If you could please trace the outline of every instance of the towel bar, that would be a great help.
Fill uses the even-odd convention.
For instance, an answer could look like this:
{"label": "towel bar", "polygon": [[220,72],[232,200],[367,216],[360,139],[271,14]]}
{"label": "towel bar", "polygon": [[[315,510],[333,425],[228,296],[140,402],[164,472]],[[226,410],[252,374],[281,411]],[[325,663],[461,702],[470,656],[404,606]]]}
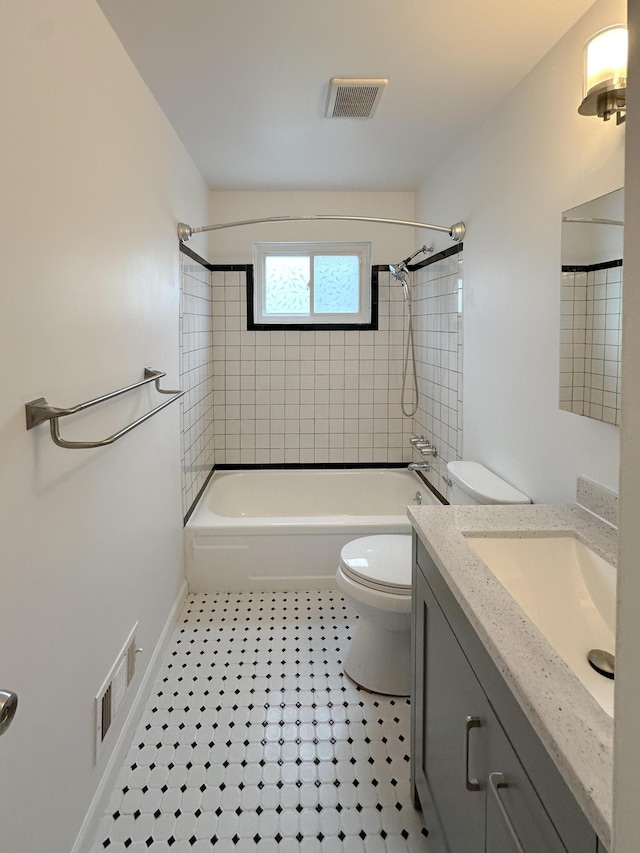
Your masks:
{"label": "towel bar", "polygon": [[[185,391],[164,389],[160,388],[159,381],[166,373],[149,368],[144,369],[144,379],[125,387],[69,408],[60,408],[52,406],[43,398],[39,398],[26,404],[26,425],[28,430],[48,420],[50,424],[51,436],[54,443],[61,447],[77,449],[95,448],[111,444],[150,418],[155,414],[183,395]],[[81,441],[69,441],[61,437],[59,429],[59,418],[77,413],[100,403],[118,396],[153,381],[159,393],[172,395],[171,399],[167,400],[122,429],[102,440],[85,442]]]}

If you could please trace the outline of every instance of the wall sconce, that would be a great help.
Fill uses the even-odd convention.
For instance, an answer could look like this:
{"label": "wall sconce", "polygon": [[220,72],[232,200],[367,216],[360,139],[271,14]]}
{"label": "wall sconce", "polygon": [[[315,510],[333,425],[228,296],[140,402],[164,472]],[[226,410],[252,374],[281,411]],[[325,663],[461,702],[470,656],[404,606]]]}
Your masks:
{"label": "wall sconce", "polygon": [[597,115],[607,122],[614,113],[618,125],[624,122],[626,114],[626,98],[628,35],[626,25],[616,25],[604,29],[593,35],[587,42],[584,49],[584,98],[578,110],[581,115]]}

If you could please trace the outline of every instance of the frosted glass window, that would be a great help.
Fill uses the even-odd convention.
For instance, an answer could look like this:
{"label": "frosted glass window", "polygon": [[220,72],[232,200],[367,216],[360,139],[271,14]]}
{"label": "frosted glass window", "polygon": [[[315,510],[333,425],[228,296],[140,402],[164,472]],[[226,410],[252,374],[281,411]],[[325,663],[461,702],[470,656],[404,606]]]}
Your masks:
{"label": "frosted glass window", "polygon": [[254,269],[256,278],[253,296],[253,321],[255,325],[367,325],[371,320],[370,244],[323,244],[269,243],[254,245]]}
{"label": "frosted glass window", "polygon": [[274,315],[291,314],[301,314],[308,315],[310,308],[310,260],[309,256],[296,257],[292,256],[266,256],[265,261],[264,291],[265,295],[264,304],[264,310],[266,314]]}
{"label": "frosted glass window", "polygon": [[359,285],[360,269],[359,257],[355,255],[338,256],[334,255],[316,255],[314,259],[314,311],[320,313],[357,313],[359,309],[360,289]]}

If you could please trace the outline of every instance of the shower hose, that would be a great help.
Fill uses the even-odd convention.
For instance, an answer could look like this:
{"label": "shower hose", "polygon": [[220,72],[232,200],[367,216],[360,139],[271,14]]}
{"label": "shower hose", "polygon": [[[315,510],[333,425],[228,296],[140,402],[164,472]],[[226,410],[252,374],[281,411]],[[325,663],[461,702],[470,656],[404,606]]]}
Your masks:
{"label": "shower hose", "polygon": [[[416,414],[418,407],[418,389],[413,328],[413,317],[411,291],[411,281],[403,288],[405,304],[407,306],[408,322],[404,360],[401,399],[401,408],[402,412],[405,417],[412,417]],[[409,361],[411,361],[413,380],[414,403],[410,408],[407,399],[407,376],[409,368]]]}

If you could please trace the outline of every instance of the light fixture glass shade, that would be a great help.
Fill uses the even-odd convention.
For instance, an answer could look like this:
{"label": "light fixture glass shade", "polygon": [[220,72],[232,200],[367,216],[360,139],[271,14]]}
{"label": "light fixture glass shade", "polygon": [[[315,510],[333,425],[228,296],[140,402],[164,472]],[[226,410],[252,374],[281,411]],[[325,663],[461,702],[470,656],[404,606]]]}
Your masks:
{"label": "light fixture glass shade", "polygon": [[607,121],[615,112],[618,116],[624,112],[626,95],[628,39],[627,28],[623,25],[616,25],[602,30],[591,37],[585,45],[584,54],[584,97],[578,111],[583,115],[597,115]]}

